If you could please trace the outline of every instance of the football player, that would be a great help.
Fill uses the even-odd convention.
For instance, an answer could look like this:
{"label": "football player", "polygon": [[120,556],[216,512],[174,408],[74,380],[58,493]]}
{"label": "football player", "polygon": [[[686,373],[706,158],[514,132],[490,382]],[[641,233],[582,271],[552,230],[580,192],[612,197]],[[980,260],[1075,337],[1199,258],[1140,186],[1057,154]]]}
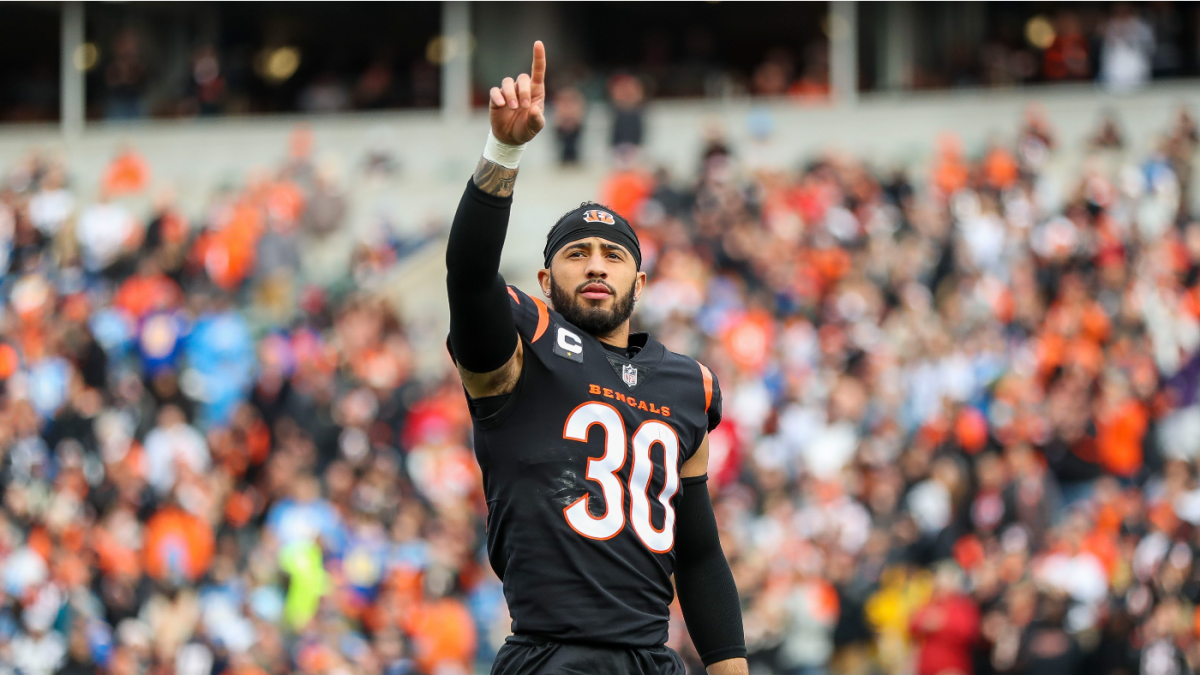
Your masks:
{"label": "football player", "polygon": [[623,673],[684,675],[681,657],[666,646],[670,606],[676,592],[693,642],[710,675],[748,673],[738,594],[722,549],[707,488],[708,432],[721,421],[721,392],[715,376],[696,360],[671,352],[646,333],[630,333],[629,317],[646,283],[638,237],[623,216],[599,204],[586,203],[562,216],[548,232],[538,298],[506,285],[498,271],[522,149],[545,127],[545,48],[540,41],[534,44],[532,70],[490,89],[490,132],[481,160],[460,201],[449,238],[446,261],[451,322],[448,344],[462,378],[473,420],[476,457],[481,467],[487,503],[487,545],[491,564],[502,581],[512,620],[512,633],[495,658],[492,674]]}

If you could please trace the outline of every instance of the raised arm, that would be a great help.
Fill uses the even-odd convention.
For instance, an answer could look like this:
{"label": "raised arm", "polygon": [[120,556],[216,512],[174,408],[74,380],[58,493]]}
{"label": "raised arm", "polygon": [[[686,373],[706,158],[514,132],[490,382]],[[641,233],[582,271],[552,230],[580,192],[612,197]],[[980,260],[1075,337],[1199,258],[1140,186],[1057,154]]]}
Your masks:
{"label": "raised arm", "polygon": [[474,398],[510,393],[516,384],[523,362],[522,346],[516,331],[505,283],[499,272],[499,263],[507,228],[518,164],[525,145],[544,127],[546,55],[543,44],[539,41],[534,44],[531,74],[522,74],[515,80],[507,78],[490,92],[489,114],[491,130],[479,164],[461,199],[453,221],[446,252],[447,286],[450,309],[450,345],[467,393]]}

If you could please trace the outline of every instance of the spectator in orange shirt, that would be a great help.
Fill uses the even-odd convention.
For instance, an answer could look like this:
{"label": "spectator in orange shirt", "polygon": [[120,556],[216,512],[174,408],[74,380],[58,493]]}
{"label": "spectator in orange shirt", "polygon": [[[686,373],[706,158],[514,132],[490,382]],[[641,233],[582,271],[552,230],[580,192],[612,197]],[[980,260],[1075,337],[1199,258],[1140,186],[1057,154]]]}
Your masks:
{"label": "spectator in orange shirt", "polygon": [[962,156],[962,149],[961,142],[957,136],[948,133],[942,135],[938,141],[938,156],[935,162],[932,174],[933,182],[943,198],[947,198],[965,186],[969,176],[969,170]]}
{"label": "spectator in orange shirt", "polygon": [[180,305],[183,299],[182,292],[177,283],[161,272],[154,258],[144,258],[139,264],[138,273],[128,278],[118,289],[113,299],[113,305],[125,311],[136,320],[151,312],[172,309]]}
{"label": "spectator in orange shirt", "polygon": [[476,625],[469,611],[462,602],[449,594],[453,580],[442,575],[450,571],[433,569],[426,572],[426,592],[429,597],[419,603],[409,614],[405,621],[405,627],[411,636],[415,660],[421,673],[471,673],[477,645]]}
{"label": "spectator in orange shirt", "polygon": [[609,176],[601,188],[601,202],[618,213],[629,214],[630,222],[636,226],[638,222],[638,216],[644,203],[654,192],[654,180],[652,176],[636,168],[631,167],[618,170]]}
{"label": "spectator in orange shirt", "polygon": [[1096,414],[1097,442],[1099,459],[1106,472],[1124,479],[1131,479],[1141,470],[1143,462],[1142,442],[1148,426],[1148,415],[1144,405],[1130,395],[1129,386],[1122,375],[1110,374],[1104,378]]}
{"label": "spectator in orange shirt", "polygon": [[131,146],[125,146],[110,163],[106,169],[102,182],[102,190],[113,197],[140,193],[148,187],[150,179],[150,169],[146,159]]}
{"label": "spectator in orange shirt", "polygon": [[143,547],[143,562],[145,570],[151,577],[159,580],[182,579],[193,581],[200,579],[207,571],[213,557],[215,544],[212,530],[208,523],[199,517],[176,507],[168,507],[160,511],[147,522]]}
{"label": "spectator in orange shirt", "polygon": [[1015,184],[1019,176],[1018,165],[1014,156],[1006,148],[999,144],[993,144],[984,161],[984,174],[986,181],[989,186],[999,190],[1007,190]]}

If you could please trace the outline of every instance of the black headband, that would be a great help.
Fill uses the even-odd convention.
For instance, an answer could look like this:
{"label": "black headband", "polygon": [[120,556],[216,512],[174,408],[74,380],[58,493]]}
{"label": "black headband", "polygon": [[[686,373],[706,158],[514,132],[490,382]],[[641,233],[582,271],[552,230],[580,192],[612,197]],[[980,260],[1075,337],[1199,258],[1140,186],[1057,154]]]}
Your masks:
{"label": "black headband", "polygon": [[582,239],[595,236],[619,245],[626,249],[634,258],[638,271],[641,265],[640,243],[635,232],[624,218],[606,209],[593,204],[587,204],[563,217],[555,226],[549,235],[544,252],[545,267],[549,268],[553,256],[566,245]]}

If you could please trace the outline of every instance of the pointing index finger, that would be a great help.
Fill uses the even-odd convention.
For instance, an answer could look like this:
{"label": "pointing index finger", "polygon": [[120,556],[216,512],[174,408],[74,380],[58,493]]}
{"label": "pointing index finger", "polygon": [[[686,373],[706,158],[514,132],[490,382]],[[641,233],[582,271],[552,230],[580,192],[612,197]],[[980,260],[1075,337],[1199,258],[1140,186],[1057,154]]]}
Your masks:
{"label": "pointing index finger", "polygon": [[539,40],[534,42],[533,51],[533,59],[531,71],[531,80],[533,85],[542,85],[544,82],[546,67],[546,56],[544,44]]}

